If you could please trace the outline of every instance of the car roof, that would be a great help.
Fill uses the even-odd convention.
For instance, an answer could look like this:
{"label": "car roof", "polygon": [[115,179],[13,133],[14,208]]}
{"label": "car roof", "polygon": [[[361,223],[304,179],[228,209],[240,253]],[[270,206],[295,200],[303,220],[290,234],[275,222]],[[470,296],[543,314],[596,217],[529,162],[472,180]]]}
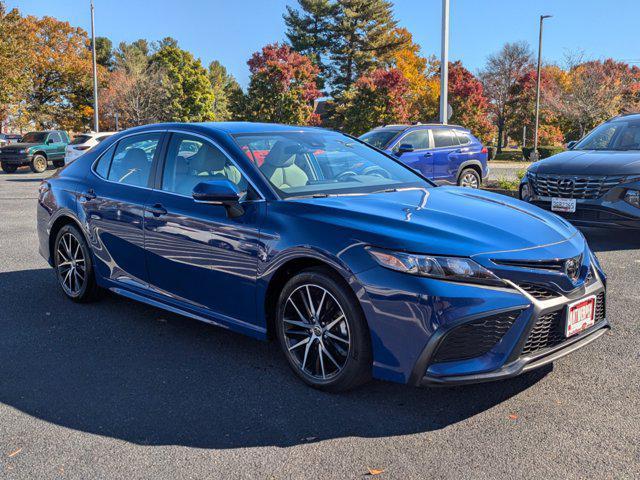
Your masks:
{"label": "car roof", "polygon": [[611,122],[620,120],[625,119],[636,120],[640,120],[640,113],[636,112],[629,112],[631,113],[627,113],[616,116],[608,120],[607,122]]}
{"label": "car roof", "polygon": [[190,129],[197,131],[209,131],[213,133],[225,133],[229,135],[251,133],[267,133],[290,132],[306,132],[331,131],[331,130],[319,127],[299,126],[257,122],[205,122],[183,123],[176,122],[174,123],[162,123],[152,124],[136,127],[125,130],[129,133],[141,132],[153,129]]}
{"label": "car roof", "polygon": [[445,128],[460,130],[466,132],[470,132],[470,130],[462,126],[453,124],[429,123],[418,123],[409,125],[405,124],[397,124],[383,125],[375,128],[372,130],[386,130],[403,131],[407,131],[413,129],[422,129]]}

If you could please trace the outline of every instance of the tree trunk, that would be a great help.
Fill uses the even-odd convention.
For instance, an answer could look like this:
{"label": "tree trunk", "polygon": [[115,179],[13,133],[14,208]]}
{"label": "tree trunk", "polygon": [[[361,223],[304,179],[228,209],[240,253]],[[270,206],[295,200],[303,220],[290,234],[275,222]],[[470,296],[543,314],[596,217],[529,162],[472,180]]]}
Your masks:
{"label": "tree trunk", "polygon": [[504,125],[504,121],[500,119],[498,121],[498,132],[497,149],[497,153],[502,153],[503,143]]}

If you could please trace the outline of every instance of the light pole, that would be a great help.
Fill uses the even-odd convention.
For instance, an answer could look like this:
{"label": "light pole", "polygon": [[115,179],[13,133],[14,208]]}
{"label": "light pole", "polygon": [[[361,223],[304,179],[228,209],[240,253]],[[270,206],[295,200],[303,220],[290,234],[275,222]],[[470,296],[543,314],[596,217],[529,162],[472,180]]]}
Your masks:
{"label": "light pole", "polygon": [[98,107],[98,88],[97,75],[96,52],[96,48],[94,30],[94,9],[93,0],[91,0],[90,4],[91,16],[91,32],[92,52],[93,80],[94,114],[94,126],[95,132],[99,132]]}
{"label": "light pole", "polygon": [[440,123],[447,124],[448,120],[448,59],[449,37],[449,0],[442,0],[442,28],[441,51],[441,84],[440,107]]}
{"label": "light pole", "polygon": [[539,115],[540,94],[541,76],[542,41],[543,31],[543,23],[544,19],[552,17],[551,15],[540,15],[539,36],[539,44],[537,68],[536,91],[535,116],[534,141],[533,155],[538,156],[537,150],[538,146],[538,137]]}

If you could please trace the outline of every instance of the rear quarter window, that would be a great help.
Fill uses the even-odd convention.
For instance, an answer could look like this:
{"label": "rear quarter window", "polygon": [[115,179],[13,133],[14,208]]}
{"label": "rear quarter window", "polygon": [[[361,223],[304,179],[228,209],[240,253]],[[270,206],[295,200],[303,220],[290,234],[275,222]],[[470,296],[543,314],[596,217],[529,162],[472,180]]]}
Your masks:
{"label": "rear quarter window", "polygon": [[72,145],[77,145],[85,143],[92,138],[88,135],[78,135],[69,143]]}

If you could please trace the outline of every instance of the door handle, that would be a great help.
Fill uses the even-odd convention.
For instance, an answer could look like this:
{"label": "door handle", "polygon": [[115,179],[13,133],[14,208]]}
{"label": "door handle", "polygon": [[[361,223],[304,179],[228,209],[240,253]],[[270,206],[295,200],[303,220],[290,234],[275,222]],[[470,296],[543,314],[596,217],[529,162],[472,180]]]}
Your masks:
{"label": "door handle", "polygon": [[167,210],[160,204],[156,204],[151,207],[147,207],[147,209],[146,210],[152,214],[157,217],[159,216],[166,215],[167,214]]}
{"label": "door handle", "polygon": [[431,152],[426,152],[424,155],[424,157],[430,157],[434,154]]}
{"label": "door handle", "polygon": [[81,194],[81,197],[87,200],[92,200],[96,198],[96,196],[95,191],[91,188],[85,192]]}

